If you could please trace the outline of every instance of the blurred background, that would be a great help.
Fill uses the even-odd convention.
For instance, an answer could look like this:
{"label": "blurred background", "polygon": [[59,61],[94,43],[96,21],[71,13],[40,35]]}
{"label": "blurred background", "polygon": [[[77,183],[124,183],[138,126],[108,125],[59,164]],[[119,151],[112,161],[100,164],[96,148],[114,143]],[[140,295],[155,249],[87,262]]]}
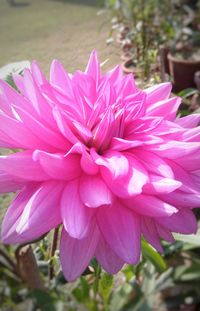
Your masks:
{"label": "blurred background", "polygon": [[[48,77],[50,64],[55,58],[60,60],[68,72],[73,72],[78,69],[84,70],[91,50],[96,49],[103,65],[101,70],[105,71],[120,63],[124,74],[133,73],[139,86],[145,87],[170,80],[173,84],[173,92],[183,98],[179,114],[183,116],[193,113],[200,113],[200,1],[190,0],[74,0],[0,0],[0,76],[13,86],[12,72],[23,74],[23,68],[29,66],[29,61],[35,59]],[[59,252],[51,249],[52,232],[41,240],[25,247],[0,245],[0,311],[74,311],[78,310],[105,311],[200,311],[200,229],[196,235],[174,235],[176,241],[173,245],[163,242],[164,254],[160,255],[146,241],[142,240],[142,262],[136,266],[126,265],[121,272],[114,276],[107,275],[98,265],[96,261],[92,260],[89,267],[81,278],[73,283],[66,283],[59,265]],[[0,223],[13,195],[14,194],[0,196]],[[1,149],[1,154],[5,154],[8,150]],[[200,219],[199,213],[195,211],[197,218]]]}
{"label": "blurred background", "polygon": [[118,63],[118,52],[111,46],[106,46],[106,40],[109,30],[109,22],[108,17],[104,14],[98,14],[100,9],[100,2],[97,0],[12,0],[0,0],[0,66],[13,62],[36,59],[41,65],[45,72],[48,73],[51,61],[55,58],[59,59],[64,65],[69,72],[78,69],[83,69],[87,62],[88,57],[90,53],[94,48],[97,50],[102,61],[110,59],[109,68]]}

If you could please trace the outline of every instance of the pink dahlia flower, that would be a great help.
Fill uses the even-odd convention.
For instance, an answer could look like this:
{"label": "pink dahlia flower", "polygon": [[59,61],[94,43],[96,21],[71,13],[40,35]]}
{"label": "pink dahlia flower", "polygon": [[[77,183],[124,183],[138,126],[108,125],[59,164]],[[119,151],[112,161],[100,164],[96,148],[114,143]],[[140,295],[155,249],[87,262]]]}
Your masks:
{"label": "pink dahlia flower", "polygon": [[59,225],[63,224],[60,246],[61,265],[66,279],[71,281],[77,278],[84,271],[93,255],[108,273],[116,273],[125,263],[136,264],[140,259],[140,243],[142,235],[157,251],[162,252],[161,240],[173,241],[172,231],[187,234],[196,232],[197,226],[192,209],[200,206],[200,131],[198,126],[200,115],[192,115],[181,118],[175,116],[181,101],[178,97],[169,98],[171,90],[171,83],[165,83],[143,90],[137,88],[132,75],[123,76],[119,67],[103,75],[100,72],[100,66],[94,51],[91,55],[85,72],[78,71],[73,75],[68,74],[57,60],[52,63],[49,82],[34,61],[31,68],[24,71],[24,75],[14,77],[18,92],[11,88],[4,82],[0,81],[0,142],[2,147],[21,150],[18,152],[0,157],[0,192],[19,191],[5,215],[2,227],[2,239],[4,243],[22,243],[34,240]]}

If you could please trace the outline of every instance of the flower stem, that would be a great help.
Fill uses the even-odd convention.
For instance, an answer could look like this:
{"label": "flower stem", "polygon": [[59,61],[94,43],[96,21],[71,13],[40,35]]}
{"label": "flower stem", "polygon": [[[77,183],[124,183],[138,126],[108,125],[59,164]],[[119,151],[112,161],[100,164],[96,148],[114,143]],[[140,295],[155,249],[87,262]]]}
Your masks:
{"label": "flower stem", "polygon": [[101,267],[98,263],[97,265],[95,275],[94,286],[93,284],[94,296],[94,311],[98,311],[98,296],[97,298],[99,287],[99,283],[101,271]]}
{"label": "flower stem", "polygon": [[58,227],[54,229],[52,244],[50,254],[50,255],[49,272],[48,270],[49,278],[49,283],[52,278],[53,278],[54,274],[54,267],[52,259],[54,255],[57,248],[58,237],[59,233],[59,225]]}

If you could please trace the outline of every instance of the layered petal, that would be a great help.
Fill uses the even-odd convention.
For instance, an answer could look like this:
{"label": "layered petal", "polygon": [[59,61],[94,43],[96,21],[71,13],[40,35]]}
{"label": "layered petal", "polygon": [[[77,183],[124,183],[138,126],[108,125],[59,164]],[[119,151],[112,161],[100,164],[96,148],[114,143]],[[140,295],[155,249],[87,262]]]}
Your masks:
{"label": "layered petal", "polygon": [[20,189],[25,185],[25,181],[19,178],[14,177],[7,173],[3,172],[0,171],[0,193],[13,192]]}
{"label": "layered petal", "polygon": [[60,258],[63,271],[65,278],[69,281],[73,281],[82,274],[87,267],[91,259],[94,255],[97,245],[99,241],[99,231],[94,225],[90,230],[90,232],[85,238],[81,239],[77,239],[73,238],[66,232],[63,227],[61,238],[60,247]]}
{"label": "layered petal", "polygon": [[192,211],[184,209],[183,209],[178,212],[178,213],[173,215],[168,218],[165,218],[167,217],[157,219],[158,223],[162,225],[165,229],[166,228],[171,231],[174,232],[185,234],[191,234],[196,233],[197,229],[197,222],[194,215]]}
{"label": "layered petal", "polygon": [[42,168],[39,163],[34,161],[33,158],[33,153],[30,151],[22,151],[24,152],[19,152],[12,154],[4,156],[0,156],[0,170],[2,170],[2,172],[10,174],[12,176],[20,178],[25,180],[32,181],[41,181],[50,179],[49,177]]}
{"label": "layered petal", "polygon": [[85,174],[81,177],[80,181],[79,190],[81,200],[84,204],[85,205],[92,208],[99,207],[103,205],[111,205],[113,201],[113,196],[111,192],[106,184],[99,175],[94,176],[86,175]]}
{"label": "layered petal", "polygon": [[97,259],[99,263],[100,263],[107,273],[111,274],[115,274],[116,273],[121,269],[124,264],[124,262],[112,249],[102,237],[101,237],[98,244],[95,252],[95,256]]}
{"label": "layered petal", "polygon": [[58,153],[56,154],[48,153],[43,151],[37,150],[35,150],[33,154],[33,160],[37,162],[38,161],[44,171],[49,177],[50,178],[58,180],[71,180],[78,177],[81,173],[80,166],[80,156],[79,156],[75,154],[70,154],[66,155]]}
{"label": "layered petal", "polygon": [[116,152],[111,152],[104,157],[96,159],[97,164],[101,165],[100,171],[104,180],[113,193],[118,196],[124,198],[142,193],[142,188],[148,181],[148,173],[140,162],[134,157],[129,154],[124,154]]}
{"label": "layered petal", "polygon": [[61,204],[61,210],[62,220],[65,229],[71,237],[79,239],[81,239],[88,234],[88,230],[89,230],[92,219],[93,214],[93,210],[88,208],[84,204],[81,200],[79,192],[79,179],[78,181],[77,179],[67,183],[64,190],[62,197]]}
{"label": "layered petal", "polygon": [[97,222],[100,230],[105,240],[115,253],[123,260],[128,263],[135,264],[139,261],[140,255],[140,220],[136,213],[131,211],[124,206],[117,200],[112,206],[101,207],[98,211],[97,216]]}
{"label": "layered petal", "polygon": [[60,207],[60,202],[61,196],[63,189],[63,183],[50,182],[46,182],[38,185],[37,183],[27,185],[18,195],[14,200],[7,212],[4,218],[2,226],[2,240],[6,243],[20,243],[34,240],[50,230],[56,227],[61,223]]}
{"label": "layered petal", "polygon": [[[179,211],[173,205],[169,204],[164,200],[158,199],[157,197],[149,195],[142,195],[144,194],[133,197],[134,198],[123,200],[126,205],[137,213],[142,215],[146,215],[152,217],[170,216]],[[168,193],[167,196],[169,195]]]}

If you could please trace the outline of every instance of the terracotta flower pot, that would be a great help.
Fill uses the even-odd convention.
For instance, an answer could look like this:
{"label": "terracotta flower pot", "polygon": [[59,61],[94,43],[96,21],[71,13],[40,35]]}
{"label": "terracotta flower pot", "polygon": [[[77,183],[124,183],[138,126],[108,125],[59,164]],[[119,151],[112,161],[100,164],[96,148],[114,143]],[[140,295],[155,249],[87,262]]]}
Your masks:
{"label": "terracotta flower pot", "polygon": [[135,64],[131,58],[127,60],[122,63],[122,69],[125,74],[132,74],[130,73],[134,74],[135,78],[136,77],[143,71],[138,69],[137,69]]}
{"label": "terracotta flower pot", "polygon": [[170,75],[172,76],[174,84],[173,90],[174,92],[178,92],[184,89],[192,87],[195,87],[194,76],[195,72],[200,71],[200,59],[198,60],[188,60],[180,59],[174,56],[170,53],[169,52],[168,56]]}
{"label": "terracotta flower pot", "polygon": [[129,52],[122,52],[121,56],[120,57],[123,63],[124,62],[129,60],[133,57],[131,57],[131,53]]}

